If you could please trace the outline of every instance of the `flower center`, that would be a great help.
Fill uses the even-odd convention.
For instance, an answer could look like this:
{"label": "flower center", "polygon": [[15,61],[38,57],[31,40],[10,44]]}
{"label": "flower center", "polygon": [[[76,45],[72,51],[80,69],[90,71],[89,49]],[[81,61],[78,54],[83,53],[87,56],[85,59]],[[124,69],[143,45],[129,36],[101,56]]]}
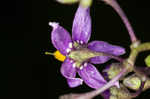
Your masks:
{"label": "flower center", "polygon": [[90,50],[84,45],[81,44],[84,44],[80,41],[78,41],[73,43],[74,50],[71,50],[69,54],[68,53],[68,57],[72,59],[74,62],[73,67],[81,68],[82,70],[84,64],[85,67],[87,64],[86,62],[90,59],[90,58],[95,57],[97,56],[96,52],[94,52]]}

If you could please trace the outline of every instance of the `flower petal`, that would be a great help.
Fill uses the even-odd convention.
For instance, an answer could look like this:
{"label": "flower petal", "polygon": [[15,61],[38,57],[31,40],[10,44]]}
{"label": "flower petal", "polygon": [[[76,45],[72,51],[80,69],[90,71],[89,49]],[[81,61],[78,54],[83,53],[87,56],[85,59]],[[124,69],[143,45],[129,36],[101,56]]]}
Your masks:
{"label": "flower petal", "polygon": [[72,42],[71,38],[67,30],[66,30],[57,23],[55,22],[50,22],[49,25],[53,27],[52,33],[51,34],[51,38],[52,42],[56,49],[60,51],[62,54],[66,55],[67,54],[67,50],[69,47],[69,43]]}
{"label": "flower petal", "polygon": [[72,37],[74,41],[79,41],[77,40],[82,41],[84,41],[82,42],[87,43],[90,38],[91,34],[91,24],[90,9],[88,8],[86,8],[80,5],[79,6],[75,15],[74,21],[73,22],[72,33]]}
{"label": "flower petal", "polygon": [[78,71],[78,73],[80,76],[89,87],[97,89],[98,88],[102,87],[106,82],[102,76],[98,71],[93,65],[88,63],[88,65],[81,70]]}
{"label": "flower petal", "polygon": [[79,78],[75,78],[76,74],[76,68],[73,67],[72,65],[73,65],[70,60],[70,59],[67,58],[64,62],[61,67],[61,73],[67,80],[69,86],[72,87],[76,87],[82,84],[83,80]]}
{"label": "flower petal", "polygon": [[[95,51],[99,52],[103,52],[114,55],[118,56],[124,54],[125,53],[125,49],[119,46],[109,44],[109,43],[102,41],[92,41],[92,42],[88,44],[88,48]],[[95,64],[97,64],[104,63],[110,59],[109,57],[105,56],[100,56],[92,58],[91,59],[90,61]]]}

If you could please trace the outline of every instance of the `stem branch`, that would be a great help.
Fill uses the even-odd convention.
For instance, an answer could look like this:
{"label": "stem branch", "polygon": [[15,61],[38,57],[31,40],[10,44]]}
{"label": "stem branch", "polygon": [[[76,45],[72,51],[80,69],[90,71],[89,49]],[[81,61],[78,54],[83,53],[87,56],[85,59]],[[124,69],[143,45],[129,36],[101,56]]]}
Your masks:
{"label": "stem branch", "polygon": [[[122,77],[123,74],[126,72],[126,69],[124,68],[116,77],[113,78],[113,79],[106,84],[102,87],[100,89],[97,89],[98,90],[92,91],[92,92],[89,92],[85,94],[82,97],[84,97],[83,99],[87,99],[85,97],[90,96],[90,97],[94,97],[105,91],[106,90],[109,88],[115,85],[115,82],[119,80],[120,77]],[[82,98],[81,99],[82,99]]]}
{"label": "stem branch", "polygon": [[113,8],[118,14],[121,18],[127,29],[131,40],[132,42],[132,43],[137,41],[137,39],[135,35],[134,31],[129,21],[124,12],[117,2],[116,0],[102,0],[105,2]]}
{"label": "stem branch", "polygon": [[150,50],[150,42],[146,42],[146,43],[139,44],[136,48],[132,48],[132,44],[131,47],[131,51],[130,55],[128,59],[128,62],[133,65],[134,65],[137,55],[141,52],[145,51]]}

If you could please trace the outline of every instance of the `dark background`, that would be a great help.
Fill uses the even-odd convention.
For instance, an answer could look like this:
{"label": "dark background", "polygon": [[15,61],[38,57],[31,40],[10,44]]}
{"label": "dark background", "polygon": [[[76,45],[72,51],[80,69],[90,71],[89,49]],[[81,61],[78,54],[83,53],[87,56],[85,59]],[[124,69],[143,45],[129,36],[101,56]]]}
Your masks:
{"label": "dark background", "polygon": [[[50,35],[52,28],[47,25],[50,20],[58,22],[71,33],[72,22],[77,8],[79,4],[71,5],[63,5],[58,3],[53,0],[48,0],[48,9],[47,6],[47,1],[43,2],[30,0],[31,1],[21,0],[10,0],[5,1],[0,0],[0,50],[1,54],[0,67],[0,99],[14,98],[19,99],[46,99],[47,95],[49,99],[55,99],[60,95],[72,92],[85,92],[93,90],[85,85],[76,88],[70,89],[67,84],[65,78],[60,74],[60,70],[61,62],[58,61],[51,56],[45,56],[44,53],[46,51],[50,51],[52,52],[56,50],[51,43]],[[94,0],[93,4],[91,8],[92,24],[92,33],[91,40],[101,40],[106,41],[113,44],[120,45],[126,48],[127,52],[130,52],[129,48],[130,40],[127,31],[118,15],[114,11],[113,9],[102,2],[98,0]],[[150,8],[148,0],[144,0],[144,3],[140,0],[119,0],[119,3],[124,10],[128,17],[135,31],[137,36],[142,42],[149,41],[149,35],[150,31],[149,29],[150,17],[149,12]],[[144,66],[143,58],[145,58],[150,52],[146,52],[146,54],[142,53],[137,59],[136,65]],[[150,94],[150,89],[140,95],[138,99],[148,98]],[[103,68],[105,64],[97,68],[99,69]],[[122,57],[126,57],[129,55],[127,54]],[[47,27],[48,26],[48,33],[47,31]],[[48,15],[48,22],[47,20]]]}

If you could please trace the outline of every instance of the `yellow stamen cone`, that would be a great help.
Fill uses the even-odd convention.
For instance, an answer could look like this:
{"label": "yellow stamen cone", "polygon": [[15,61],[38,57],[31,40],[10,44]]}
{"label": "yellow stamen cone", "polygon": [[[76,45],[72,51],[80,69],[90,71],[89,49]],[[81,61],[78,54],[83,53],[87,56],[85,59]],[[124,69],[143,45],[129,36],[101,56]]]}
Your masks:
{"label": "yellow stamen cone", "polygon": [[54,52],[54,57],[58,60],[63,62],[66,58],[66,56],[62,55],[58,50]]}
{"label": "yellow stamen cone", "polygon": [[57,50],[53,53],[49,52],[45,52],[45,55],[52,55],[58,60],[63,62],[66,58],[67,57],[63,55]]}

